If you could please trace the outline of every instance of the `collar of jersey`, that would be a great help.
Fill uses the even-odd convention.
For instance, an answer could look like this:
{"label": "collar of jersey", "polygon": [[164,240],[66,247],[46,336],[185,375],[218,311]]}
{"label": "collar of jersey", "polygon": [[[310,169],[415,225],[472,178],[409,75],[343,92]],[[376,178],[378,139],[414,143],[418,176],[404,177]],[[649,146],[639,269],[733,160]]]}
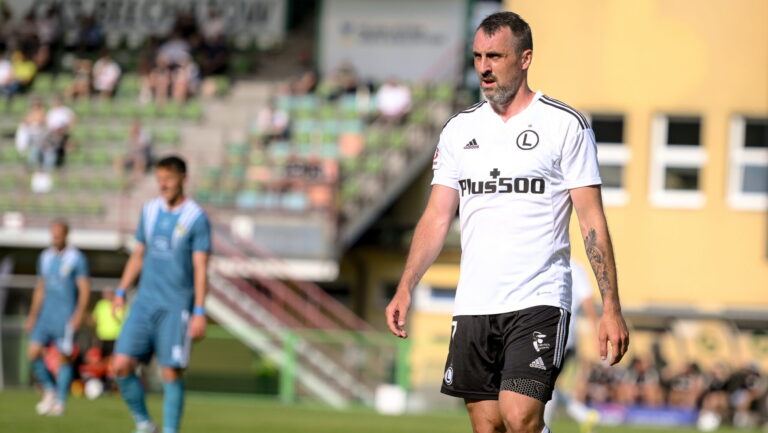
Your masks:
{"label": "collar of jersey", "polygon": [[530,110],[531,110],[535,103],[542,97],[543,93],[541,90],[537,90],[535,93],[533,98],[529,104],[521,111],[508,119],[505,122],[500,115],[495,112],[491,106],[490,102],[483,105],[487,105],[487,110],[494,116],[499,119],[502,123],[507,124],[516,119],[520,119],[524,115]]}

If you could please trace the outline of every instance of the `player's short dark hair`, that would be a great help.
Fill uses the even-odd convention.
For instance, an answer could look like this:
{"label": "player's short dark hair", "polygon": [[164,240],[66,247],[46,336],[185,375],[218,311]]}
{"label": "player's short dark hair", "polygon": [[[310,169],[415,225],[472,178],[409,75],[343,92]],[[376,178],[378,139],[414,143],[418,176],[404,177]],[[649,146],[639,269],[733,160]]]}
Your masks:
{"label": "player's short dark hair", "polygon": [[156,164],[157,168],[164,168],[168,169],[173,170],[180,174],[186,174],[187,170],[185,161],[182,158],[174,155],[160,159]]}
{"label": "player's short dark hair", "polygon": [[519,56],[526,50],[533,50],[532,33],[530,27],[526,21],[521,18],[518,14],[506,11],[494,13],[488,16],[482,21],[477,30],[482,29],[487,35],[491,36],[504,27],[508,27],[517,41],[516,50]]}

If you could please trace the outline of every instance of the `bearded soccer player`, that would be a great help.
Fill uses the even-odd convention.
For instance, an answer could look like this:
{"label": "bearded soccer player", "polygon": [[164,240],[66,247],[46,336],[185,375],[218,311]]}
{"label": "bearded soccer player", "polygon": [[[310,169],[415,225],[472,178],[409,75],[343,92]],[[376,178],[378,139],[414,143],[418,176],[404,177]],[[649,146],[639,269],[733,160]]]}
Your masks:
{"label": "bearded soccer player", "polygon": [[474,64],[486,100],[471,106],[449,119],[440,135],[433,166],[433,187],[425,210],[417,226],[401,280],[394,297],[385,312],[389,328],[397,337],[406,338],[406,318],[411,301],[411,292],[440,251],[458,206],[460,214],[462,251],[460,278],[456,294],[449,351],[441,392],[464,399],[474,432],[550,433],[543,419],[545,403],[549,400],[562,364],[568,333],[571,299],[570,245],[568,228],[571,210],[575,207],[588,256],[602,297],[603,311],[599,324],[600,356],[612,364],[619,362],[629,346],[628,330],[621,313],[613,251],[602,206],[599,172],[593,131],[583,115],[564,103],[528,88],[527,75],[534,54],[530,26],[519,16],[509,11],[489,15],[476,30],[473,43]]}
{"label": "bearded soccer player", "polygon": [[186,163],[181,159],[172,155],[157,162],[156,174],[161,196],[145,203],[135,235],[137,245],[126,265],[119,288],[115,291],[114,308],[118,310],[125,308],[126,289],[141,275],[136,296],[117,341],[113,363],[120,392],[134,419],[137,433],[157,432],[157,428],[151,419],[146,407],[144,389],[134,370],[139,362],[148,362],[154,353],[161,368],[164,395],[163,412],[163,433],[178,433],[184,402],[183,371],[187,365],[191,340],[203,338],[206,328],[204,303],[207,290],[207,265],[211,248],[210,224],[205,213],[197,203],[185,196]]}
{"label": "bearded soccer player", "polygon": [[[63,414],[73,375],[72,359],[75,333],[81,326],[90,295],[90,285],[87,259],[75,246],[67,245],[68,225],[62,221],[56,221],[50,225],[51,239],[51,246],[42,252],[38,261],[38,276],[31,307],[25,326],[30,335],[30,341],[28,352],[33,374],[43,387],[43,398],[36,406],[37,414],[56,416]],[[56,379],[46,367],[43,357],[46,345],[54,343],[59,353],[59,365]]]}

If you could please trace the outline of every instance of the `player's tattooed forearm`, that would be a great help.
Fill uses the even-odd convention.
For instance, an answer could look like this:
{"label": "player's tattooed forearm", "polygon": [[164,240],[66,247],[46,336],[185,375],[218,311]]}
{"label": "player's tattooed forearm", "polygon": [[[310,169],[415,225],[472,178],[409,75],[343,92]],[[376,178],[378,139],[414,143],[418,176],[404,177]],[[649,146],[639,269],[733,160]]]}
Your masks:
{"label": "player's tattooed forearm", "polygon": [[595,229],[591,228],[584,240],[587,255],[591,266],[595,274],[597,281],[599,290],[603,299],[612,292],[612,286],[609,274],[609,270],[603,253],[598,242],[598,236]]}

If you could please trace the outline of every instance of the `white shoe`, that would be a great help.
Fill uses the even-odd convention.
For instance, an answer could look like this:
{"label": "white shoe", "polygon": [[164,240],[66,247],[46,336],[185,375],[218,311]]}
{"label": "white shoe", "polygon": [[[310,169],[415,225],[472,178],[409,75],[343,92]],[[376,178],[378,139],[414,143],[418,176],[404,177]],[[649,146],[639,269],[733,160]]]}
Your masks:
{"label": "white shoe", "polygon": [[64,413],[65,409],[65,405],[64,403],[57,400],[56,400],[49,411],[47,413],[48,416],[60,416]]}
{"label": "white shoe", "polygon": [[135,433],[157,433],[158,429],[156,425],[150,421],[146,421],[144,422],[138,423],[134,432]]}
{"label": "white shoe", "polygon": [[48,414],[51,410],[55,402],[55,391],[45,391],[41,400],[41,401],[36,404],[35,409],[38,415],[43,415]]}

